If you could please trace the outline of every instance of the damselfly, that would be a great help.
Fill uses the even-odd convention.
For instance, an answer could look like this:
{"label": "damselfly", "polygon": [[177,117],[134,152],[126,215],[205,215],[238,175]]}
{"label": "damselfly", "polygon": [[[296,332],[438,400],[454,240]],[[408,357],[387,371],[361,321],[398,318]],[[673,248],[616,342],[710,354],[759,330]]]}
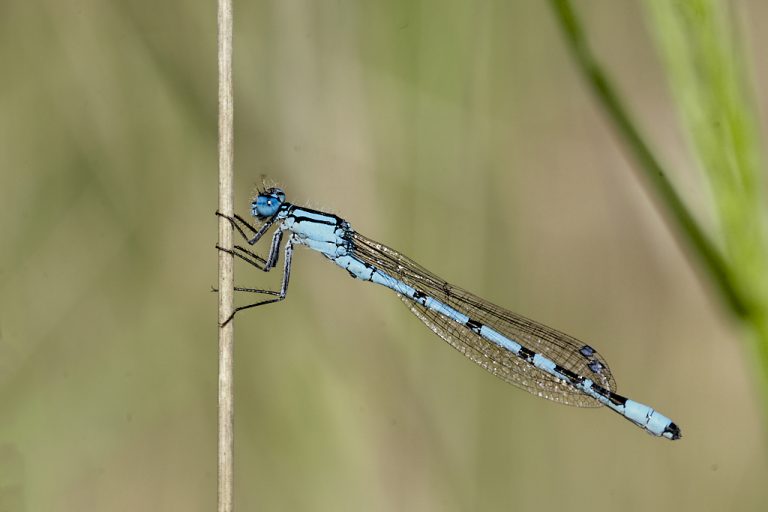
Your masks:
{"label": "damselfly", "polygon": [[276,226],[266,260],[238,244],[231,250],[216,246],[266,272],[276,265],[282,238],[288,233],[284,248],[282,285],[279,291],[244,288],[235,290],[264,294],[271,298],[237,308],[224,324],[228,323],[238,311],[280,301],[285,298],[290,277],[293,249],[297,243],[319,252],[349,273],[353,278],[376,283],[394,291],[417,317],[439,336],[470,359],[498,377],[531,393],[560,403],[582,407],[606,406],[651,434],[674,440],[682,437],[679,427],[668,418],[649,407],[614,393],[616,383],[605,361],[595,349],[567,335],[504,309],[447,282],[390,248],[357,233],[348,222],[335,215],[291,204],[280,188],[270,188],[259,193],[251,205],[251,214],[263,224],[257,229],[240,216],[226,217],[251,246],[259,241],[272,227]]}

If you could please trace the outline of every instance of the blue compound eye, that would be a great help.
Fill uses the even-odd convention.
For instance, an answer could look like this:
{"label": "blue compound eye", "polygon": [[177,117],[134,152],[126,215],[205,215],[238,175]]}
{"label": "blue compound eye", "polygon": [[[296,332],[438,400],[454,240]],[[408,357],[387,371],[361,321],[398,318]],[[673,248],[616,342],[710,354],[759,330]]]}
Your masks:
{"label": "blue compound eye", "polygon": [[263,192],[259,193],[252,203],[251,212],[253,216],[262,219],[270,217],[276,213],[285,200],[285,194],[280,188],[271,188]]}

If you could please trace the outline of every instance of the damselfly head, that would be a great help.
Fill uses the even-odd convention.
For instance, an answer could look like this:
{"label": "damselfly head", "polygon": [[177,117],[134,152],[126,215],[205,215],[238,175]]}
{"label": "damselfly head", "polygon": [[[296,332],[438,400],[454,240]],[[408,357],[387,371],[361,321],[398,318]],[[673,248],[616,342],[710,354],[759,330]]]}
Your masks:
{"label": "damselfly head", "polygon": [[258,219],[265,219],[273,216],[285,201],[286,197],[284,191],[279,188],[273,187],[259,192],[255,199],[252,201],[251,210],[251,214]]}

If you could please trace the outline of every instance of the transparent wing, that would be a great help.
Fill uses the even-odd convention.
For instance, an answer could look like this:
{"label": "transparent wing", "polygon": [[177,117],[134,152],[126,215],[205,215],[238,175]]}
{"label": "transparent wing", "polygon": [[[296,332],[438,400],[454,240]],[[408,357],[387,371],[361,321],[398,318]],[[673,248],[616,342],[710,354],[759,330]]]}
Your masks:
{"label": "transparent wing", "polygon": [[[444,303],[493,329],[530,350],[546,357],[562,367],[589,379],[610,391],[616,390],[616,383],[604,359],[593,349],[574,338],[497,306],[441,279],[411,260],[388,247],[356,233],[353,236],[355,256],[400,280],[419,291]],[[485,339],[470,329],[447,318],[402,295],[401,298],[413,313],[434,332],[467,357],[491,373],[535,395],[561,403],[581,407],[598,407],[603,405],[567,383],[539,369],[505,349]]]}

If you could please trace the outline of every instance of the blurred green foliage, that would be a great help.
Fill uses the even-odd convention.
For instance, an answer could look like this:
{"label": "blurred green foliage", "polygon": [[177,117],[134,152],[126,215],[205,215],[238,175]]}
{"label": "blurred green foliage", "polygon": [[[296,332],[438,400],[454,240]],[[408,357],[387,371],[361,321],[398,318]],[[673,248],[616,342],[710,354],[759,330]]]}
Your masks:
{"label": "blurred green foliage", "polygon": [[[288,301],[236,319],[236,505],[238,510],[561,510],[564,504],[575,510],[760,510],[767,497],[763,484],[768,472],[757,397],[741,349],[738,328],[720,313],[630,171],[607,124],[571,63],[551,13],[543,3],[502,1],[320,2],[292,1],[235,4],[235,92],[237,201],[243,214],[262,173],[282,184],[292,201],[337,212],[361,232],[394,247],[454,283],[592,343],[608,358],[623,394],[654,405],[680,423],[686,437],[675,444],[648,437],[607,411],[566,408],[535,398],[490,376],[446,346],[385,291],[355,282],[315,254],[297,253]],[[0,219],[0,407],[0,510],[212,510],[216,500],[216,296],[208,290],[216,281],[216,7],[210,2],[6,1],[0,4],[0,195],[5,213]],[[698,212],[708,188],[692,177],[697,162],[685,153],[664,79],[638,5],[604,0],[579,4],[593,44],[654,145],[679,173],[670,176]],[[237,267],[240,285],[276,286],[280,278]],[[767,13],[759,1],[743,4],[753,21]],[[765,47],[765,36],[754,30],[748,46]]]}
{"label": "blurred green foliage", "polygon": [[709,0],[674,2],[649,0],[648,4],[655,35],[661,51],[684,128],[711,199],[711,212],[715,222],[714,231],[727,265],[726,272],[741,306],[735,310],[750,330],[757,349],[756,367],[762,372],[762,385],[768,384],[768,228],[766,217],[764,155],[757,121],[750,59],[747,59],[739,15],[743,15],[730,4]]}

